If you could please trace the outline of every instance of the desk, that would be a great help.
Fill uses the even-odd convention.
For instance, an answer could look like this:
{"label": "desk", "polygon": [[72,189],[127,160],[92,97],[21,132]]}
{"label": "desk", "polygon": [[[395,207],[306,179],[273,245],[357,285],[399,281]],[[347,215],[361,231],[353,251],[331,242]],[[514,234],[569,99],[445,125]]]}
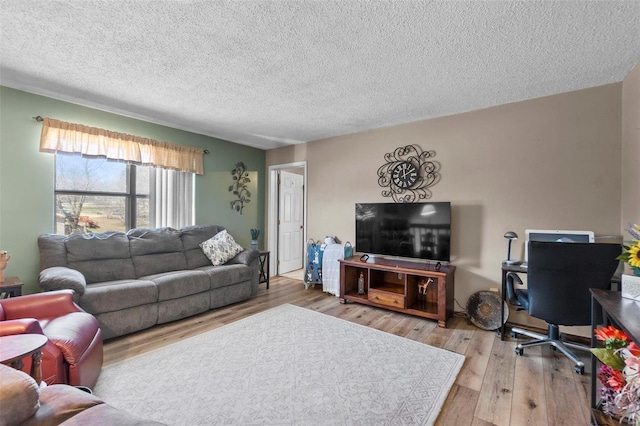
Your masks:
{"label": "desk", "polygon": [[270,251],[261,250],[259,256],[259,283],[266,283],[266,289],[269,289],[269,285],[270,267],[269,263]]}
{"label": "desk", "polygon": [[0,362],[3,364],[8,364],[12,367],[19,370],[23,369],[23,357],[32,356],[32,362],[30,374],[39,386],[42,381],[41,364],[42,353],[41,349],[46,345],[48,340],[46,336],[39,334],[23,334],[19,335],[10,335],[0,337]]}
{"label": "desk", "polygon": [[[527,266],[523,266],[520,264],[508,264],[504,262],[502,264],[502,277],[501,292],[501,296],[503,303],[501,303],[501,314],[500,318],[504,318],[504,314],[506,291],[506,279],[507,273],[511,272],[522,273],[527,274]],[[504,340],[506,324],[506,320],[501,322],[501,326],[499,330],[501,340]]]}
{"label": "desk", "polygon": [[[610,323],[615,327],[623,330],[636,344],[640,344],[640,314],[640,303],[631,299],[622,298],[620,292],[597,289],[590,289],[591,295],[591,325],[592,329],[591,344],[592,348],[596,346],[596,341],[593,330],[599,326],[597,323],[599,314],[602,313],[603,317],[603,325],[606,326]],[[598,362],[596,357],[592,353],[591,378],[591,404],[592,410],[596,409],[599,404],[597,400],[597,370]]]}

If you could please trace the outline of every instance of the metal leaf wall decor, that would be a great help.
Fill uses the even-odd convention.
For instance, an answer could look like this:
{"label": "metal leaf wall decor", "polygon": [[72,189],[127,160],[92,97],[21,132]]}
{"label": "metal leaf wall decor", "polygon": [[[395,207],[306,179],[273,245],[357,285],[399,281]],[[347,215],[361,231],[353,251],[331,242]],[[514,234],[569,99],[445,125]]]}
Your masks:
{"label": "metal leaf wall decor", "polygon": [[242,162],[237,162],[235,167],[231,172],[233,179],[233,184],[229,186],[229,191],[238,198],[230,202],[231,208],[241,214],[245,205],[250,202],[251,193],[247,188],[247,183],[250,183],[249,174],[246,170],[246,165]]}
{"label": "metal leaf wall decor", "polygon": [[[436,154],[433,150],[424,151],[418,146],[413,144],[396,148],[393,152],[384,154],[385,163],[377,170],[378,182],[379,186],[386,188],[380,193],[386,197],[391,197],[396,203],[412,203],[431,198],[432,193],[429,188],[438,183],[441,177],[440,172],[440,164],[436,161],[432,161]],[[418,176],[416,181],[409,188],[402,188],[393,183],[392,174],[395,168],[400,164],[407,162],[412,164],[418,169]]]}

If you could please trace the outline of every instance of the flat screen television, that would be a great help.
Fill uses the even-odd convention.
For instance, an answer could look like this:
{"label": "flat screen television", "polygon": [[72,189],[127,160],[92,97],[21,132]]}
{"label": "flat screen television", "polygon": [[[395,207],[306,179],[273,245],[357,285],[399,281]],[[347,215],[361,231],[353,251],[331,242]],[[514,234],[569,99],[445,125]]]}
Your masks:
{"label": "flat screen television", "polygon": [[430,202],[426,203],[358,203],[355,206],[356,228],[355,251],[366,254],[412,258],[439,261],[450,261],[451,207],[450,202]]}

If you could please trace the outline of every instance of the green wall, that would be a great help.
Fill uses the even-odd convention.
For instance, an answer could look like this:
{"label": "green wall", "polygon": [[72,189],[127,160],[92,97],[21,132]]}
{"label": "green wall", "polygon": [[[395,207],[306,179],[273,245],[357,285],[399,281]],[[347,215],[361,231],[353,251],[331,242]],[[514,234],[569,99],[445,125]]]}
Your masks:
{"label": "green wall", "polygon": [[[196,178],[196,223],[221,225],[228,229],[240,245],[248,247],[250,243],[250,227],[264,230],[265,180],[265,151],[210,137],[138,120],[54,99],[0,86],[0,250],[7,250],[12,257],[5,271],[5,276],[18,276],[24,282],[23,293],[38,292],[39,257],[36,238],[41,234],[53,232],[54,210],[53,198],[54,182],[54,155],[38,151],[42,124],[31,118],[38,115],[151,138],[158,140],[208,149],[210,153],[204,157],[205,174]],[[238,161],[243,161],[256,179],[250,186],[252,196],[242,215],[230,209],[230,203],[233,198],[228,190],[232,177],[230,172]]]}

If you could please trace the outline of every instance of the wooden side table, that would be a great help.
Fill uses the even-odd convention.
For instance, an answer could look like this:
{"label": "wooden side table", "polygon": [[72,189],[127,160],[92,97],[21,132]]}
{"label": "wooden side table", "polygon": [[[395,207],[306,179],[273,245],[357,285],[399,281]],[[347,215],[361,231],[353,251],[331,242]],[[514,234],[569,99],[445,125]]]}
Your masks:
{"label": "wooden side table", "polygon": [[15,369],[22,370],[23,366],[23,359],[28,356],[32,356],[32,362],[30,374],[39,386],[42,382],[41,363],[42,354],[41,350],[46,344],[48,340],[46,336],[39,334],[22,334],[18,335],[0,336],[0,363],[9,365]]}
{"label": "wooden side table", "polygon": [[269,280],[270,272],[269,267],[270,269],[269,263],[270,251],[265,251],[261,250],[259,256],[259,283],[266,283],[266,289],[269,289]]}
{"label": "wooden side table", "polygon": [[22,294],[22,288],[23,284],[19,278],[14,276],[15,277],[10,277],[6,278],[4,282],[0,282],[0,300],[5,298],[21,296]]}

